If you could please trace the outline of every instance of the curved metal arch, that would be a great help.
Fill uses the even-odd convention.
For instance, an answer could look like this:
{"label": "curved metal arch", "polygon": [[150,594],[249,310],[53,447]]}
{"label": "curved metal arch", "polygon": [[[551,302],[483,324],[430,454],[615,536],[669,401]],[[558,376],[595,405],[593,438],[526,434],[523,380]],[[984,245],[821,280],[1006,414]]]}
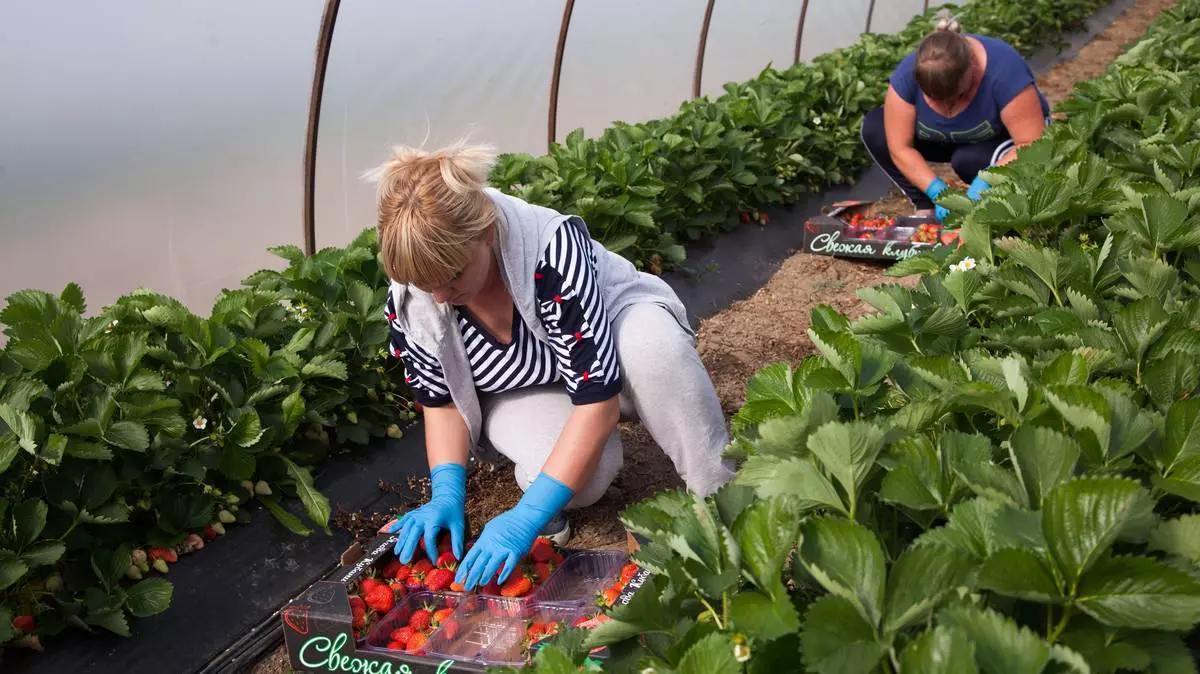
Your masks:
{"label": "curved metal arch", "polygon": [[870,31],[873,18],[873,13],[875,8],[876,2],[875,0],[870,0],[866,19],[866,24],[864,30],[865,33],[869,33]]}
{"label": "curved metal arch", "polygon": [[550,95],[548,111],[548,131],[547,144],[548,150],[556,141],[558,96],[560,83],[562,64],[569,27],[573,12],[574,0],[566,0],[555,52],[550,89]]}
{"label": "curved metal arch", "polygon": [[715,0],[708,0],[707,3],[700,34],[693,80],[693,98],[699,98],[701,89],[704,55],[705,57],[706,46]]}
{"label": "curved metal arch", "polygon": [[309,113],[306,131],[304,159],[303,217],[305,255],[310,256],[316,253],[315,230],[315,172],[320,113],[325,78],[334,29],[340,5],[340,0],[326,0],[317,44],[312,88],[310,96]]}
{"label": "curved metal arch", "polygon": [[801,46],[806,17],[809,5],[809,0],[803,0],[797,28],[794,50],[794,58],[793,65],[797,65],[800,61]]}

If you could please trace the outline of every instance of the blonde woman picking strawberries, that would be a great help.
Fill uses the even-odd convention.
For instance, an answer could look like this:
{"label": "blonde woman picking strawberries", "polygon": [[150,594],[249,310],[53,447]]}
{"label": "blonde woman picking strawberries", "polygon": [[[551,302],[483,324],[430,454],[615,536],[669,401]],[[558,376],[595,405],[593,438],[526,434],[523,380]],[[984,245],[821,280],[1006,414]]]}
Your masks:
{"label": "blonde woman picking strawberries", "polygon": [[[539,535],[564,543],[571,533],[563,510],[593,504],[606,491],[623,463],[617,425],[622,418],[639,418],[694,493],[709,495],[734,475],[721,455],[729,440],[719,400],[697,352],[682,303],[663,280],[642,272],[592,239],[582,218],[531,204],[485,186],[493,156],[489,148],[460,144],[433,152],[401,147],[370,175],[378,182],[380,259],[391,281],[387,310],[394,354],[403,360],[410,389],[422,407],[432,486],[431,500],[387,527],[399,536],[395,552],[402,562],[410,561],[421,539],[433,551],[440,531],[448,529],[459,565],[456,580],[469,590],[494,578],[503,584]],[[463,556],[466,467],[470,453],[484,442],[515,462],[515,477],[524,494],[517,506],[487,522],[474,546]]]}

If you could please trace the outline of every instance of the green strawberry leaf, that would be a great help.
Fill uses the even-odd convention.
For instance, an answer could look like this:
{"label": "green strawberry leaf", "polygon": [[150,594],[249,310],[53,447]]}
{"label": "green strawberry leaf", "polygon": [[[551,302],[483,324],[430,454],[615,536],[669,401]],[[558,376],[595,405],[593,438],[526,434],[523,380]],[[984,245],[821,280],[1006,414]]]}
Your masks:
{"label": "green strawberry leaf", "polygon": [[126,590],[126,604],[131,614],[136,617],[142,618],[158,614],[164,611],[169,607],[173,593],[173,585],[163,578],[149,578],[138,582]]}
{"label": "green strawberry leaf", "polygon": [[938,617],[939,624],[945,628],[962,630],[974,644],[976,651],[975,660],[980,670],[989,674],[1012,673],[1012,674],[1041,672],[1050,660],[1050,647],[1027,628],[1019,626],[1000,614],[990,610],[966,605],[955,605],[942,610]]}
{"label": "green strawberry leaf", "polygon": [[1056,486],[1045,497],[1042,515],[1042,524],[1051,557],[1068,590],[1073,591],[1078,581],[1095,561],[1105,554],[1121,532],[1138,514],[1149,495],[1142,487],[1132,480],[1110,477],[1077,478]]}
{"label": "green strawberry leaf", "polygon": [[1151,534],[1149,545],[1151,550],[1159,550],[1175,556],[1181,557],[1195,563],[1200,564],[1200,514],[1188,514],[1175,519],[1159,522]]}
{"label": "green strawberry leaf", "polygon": [[1079,445],[1070,437],[1048,428],[1027,425],[1020,428],[1010,437],[1010,455],[1018,477],[1028,497],[1028,501],[1035,509],[1040,507],[1042,500],[1051,488],[1066,480],[1072,475],[1080,453]]}
{"label": "green strawberry leaf", "polygon": [[875,535],[868,529],[851,521],[821,517],[808,520],[802,527],[799,559],[805,569],[829,593],[844,598],[859,610],[864,620],[871,626],[879,625],[883,616],[885,589],[885,572],[883,551]]}
{"label": "green strawberry leaf", "polygon": [[774,600],[786,600],[787,594],[781,581],[784,564],[796,541],[800,521],[799,510],[791,499],[776,498],[757,502],[747,508],[733,525],[733,535],[740,548],[743,573],[754,585]]}
{"label": "green strawberry leaf", "polygon": [[947,595],[966,583],[974,565],[974,560],[966,553],[955,549],[931,545],[909,547],[895,562],[888,577],[884,632],[890,634],[923,620]]}
{"label": "green strawberry leaf", "polygon": [[867,674],[873,671],[887,649],[877,643],[872,626],[866,622],[854,604],[839,596],[825,596],[810,604],[801,636],[803,660],[807,671],[822,674]]}
{"label": "green strawberry leaf", "polygon": [[1188,630],[1200,620],[1200,581],[1184,572],[1160,563],[1148,557],[1129,556],[1104,558],[1096,562],[1081,579],[1076,595],[1076,604],[1084,611],[1101,622],[1110,626],[1178,631]]}
{"label": "green strawberry leaf", "polygon": [[975,660],[975,646],[964,630],[940,626],[925,632],[905,648],[900,659],[902,672],[919,672],[923,674],[976,674],[978,671]]}
{"label": "green strawberry leaf", "polygon": [[1000,594],[1043,603],[1059,601],[1062,595],[1051,569],[1046,560],[1031,550],[1019,548],[1006,548],[993,553],[978,570],[977,580],[980,587],[991,590]]}

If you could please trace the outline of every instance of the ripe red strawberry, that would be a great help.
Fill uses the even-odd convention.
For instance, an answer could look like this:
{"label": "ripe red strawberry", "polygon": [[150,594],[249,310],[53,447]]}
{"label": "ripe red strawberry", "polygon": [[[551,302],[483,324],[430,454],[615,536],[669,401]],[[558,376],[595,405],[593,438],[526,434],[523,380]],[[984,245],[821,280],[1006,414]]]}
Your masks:
{"label": "ripe red strawberry", "polygon": [[405,584],[399,581],[393,581],[388,582],[388,587],[399,597],[404,596],[407,592]]}
{"label": "ripe red strawberry", "polygon": [[390,650],[405,650],[406,646],[406,642],[391,641],[387,644],[386,648]]}
{"label": "ripe red strawberry", "polygon": [[578,628],[588,622],[589,618],[586,616],[581,616],[572,621],[571,627]]}
{"label": "ripe red strawberry", "polygon": [[495,578],[494,578],[481,588],[480,592],[484,594],[494,595],[498,595],[501,593],[501,589]]}
{"label": "ripe red strawberry", "polygon": [[454,610],[453,608],[444,608],[439,610],[438,610],[433,613],[432,624],[439,625],[446,621],[453,614]]}
{"label": "ripe red strawberry", "polygon": [[206,541],[210,542],[214,540],[218,537],[218,533],[213,528],[211,525],[206,525],[204,528],[203,535]]}
{"label": "ripe red strawberry", "polygon": [[149,550],[149,558],[152,560],[162,559],[169,563],[176,563],[178,560],[178,555],[175,550],[170,548],[156,547]]}
{"label": "ripe red strawberry", "polygon": [[438,556],[443,555],[452,551],[452,542],[449,534],[444,534],[440,540],[437,547]]}
{"label": "ripe red strawberry", "polygon": [[564,561],[564,556],[560,553],[556,551],[552,557],[552,561],[556,567],[562,565]]}
{"label": "ripe red strawberry", "polygon": [[406,652],[410,654],[419,655],[424,654],[422,650],[427,639],[427,635],[423,633],[419,632],[414,634],[407,644]]}
{"label": "ripe red strawberry", "polygon": [[366,594],[365,603],[373,610],[380,613],[386,613],[391,610],[394,604],[395,596],[391,588],[385,585],[376,586]]}
{"label": "ripe red strawberry", "polygon": [[13,619],[12,624],[13,628],[23,633],[28,634],[34,632],[36,629],[36,621],[32,615],[20,615]]}
{"label": "ripe red strawberry", "polygon": [[605,608],[612,607],[621,593],[621,588],[618,586],[610,586],[603,591],[600,597],[597,601],[598,605]]}
{"label": "ripe red strawberry", "polygon": [[620,581],[622,585],[627,583],[638,573],[639,569],[637,564],[631,562],[624,565],[621,570],[620,577]]}
{"label": "ripe red strawberry", "polygon": [[384,566],[381,573],[384,578],[396,578],[396,575],[402,565],[398,559],[394,558]]}
{"label": "ripe red strawberry", "polygon": [[461,583],[455,582],[451,582],[449,587],[450,591],[455,592],[465,592],[465,586]]}
{"label": "ripe red strawberry", "polygon": [[534,562],[548,562],[553,558],[554,552],[553,544],[547,538],[537,538],[530,549],[529,556]]}
{"label": "ripe red strawberry", "polygon": [[407,591],[414,592],[423,590],[425,586],[422,578],[416,575],[410,575],[405,582],[405,587]]}
{"label": "ripe red strawberry", "polygon": [[398,642],[401,644],[399,648],[401,649],[405,648],[415,631],[411,626],[406,626],[395,629],[391,632],[390,637],[391,642]]}
{"label": "ripe red strawberry", "polygon": [[365,626],[366,618],[366,604],[362,597],[356,596],[351,596],[349,600],[353,619],[352,622],[353,627],[360,628]]}
{"label": "ripe red strawberry", "polygon": [[533,574],[536,578],[536,581],[539,585],[546,582],[552,572],[549,562],[538,562],[533,565]]}
{"label": "ripe red strawberry", "polygon": [[527,636],[530,640],[535,641],[539,640],[545,633],[544,627],[541,622],[533,621],[527,628]]}
{"label": "ripe red strawberry", "polygon": [[395,579],[399,581],[403,581],[407,579],[411,573],[411,566],[402,564],[401,563],[392,576]]}
{"label": "ripe red strawberry", "polygon": [[460,627],[457,621],[453,619],[449,619],[443,626],[443,633],[448,640],[452,640],[456,639],[460,632]]}
{"label": "ripe red strawberry", "polygon": [[377,588],[382,587],[386,587],[384,583],[375,578],[369,577],[363,579],[360,583],[360,587],[365,598],[366,597]]}
{"label": "ripe red strawberry", "polygon": [[750,214],[744,211],[743,210],[741,216],[742,222],[750,222]]}
{"label": "ripe red strawberry", "polygon": [[428,590],[433,591],[442,591],[449,587],[454,578],[454,571],[444,568],[438,568],[428,573],[425,579],[425,584]]}
{"label": "ripe red strawberry", "polygon": [[505,582],[500,588],[500,594],[505,597],[521,597],[532,591],[533,586],[529,578],[523,575],[514,575]]}
{"label": "ripe red strawberry", "polygon": [[426,609],[419,609],[413,612],[409,620],[409,625],[415,632],[424,632],[430,627],[432,620],[432,613]]}
{"label": "ripe red strawberry", "polygon": [[448,551],[447,552],[441,553],[438,558],[435,565],[437,568],[448,569],[456,569],[458,565],[458,561],[454,556],[452,552]]}
{"label": "ripe red strawberry", "polygon": [[429,559],[422,559],[412,564],[411,571],[411,575],[418,575],[422,577],[435,567]]}

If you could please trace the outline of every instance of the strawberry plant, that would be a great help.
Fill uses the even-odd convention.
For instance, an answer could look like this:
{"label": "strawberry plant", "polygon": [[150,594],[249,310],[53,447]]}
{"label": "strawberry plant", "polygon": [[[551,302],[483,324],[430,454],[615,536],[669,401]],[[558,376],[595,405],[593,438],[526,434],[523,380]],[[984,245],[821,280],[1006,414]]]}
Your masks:
{"label": "strawberry plant", "polygon": [[854,321],[825,306],[813,311],[809,335],[817,353],[799,363],[769,365],[748,381],[727,454],[741,462],[735,481],[702,501],[685,492],[666,492],[623,512],[625,526],[649,539],[635,560],[656,574],[637,595],[587,634],[542,647],[530,669],[566,672],[599,645],[609,647],[606,670],[669,672],[996,672],[1193,671],[1200,611],[1200,425],[1200,372],[1194,362],[1200,351],[1200,209],[1193,141],[1200,129],[1199,53],[1177,48],[1200,30],[1200,1],[1187,0],[1161,16],[1145,40],[1067,104],[1073,115],[1009,165],[993,170],[995,186],[978,205],[953,194],[943,199],[963,224],[961,247],[917,255],[894,266],[894,276],[920,275],[915,285],[885,284],[857,292],[876,311]]}
{"label": "strawberry plant", "polygon": [[225,525],[247,520],[246,501],[258,501],[295,533],[311,533],[311,527],[278,504],[282,495],[301,500],[312,524],[327,530],[331,506],[314,487],[310,468],[338,448],[390,433],[410,413],[393,364],[383,359],[388,327],[382,315],[384,280],[376,261],[372,234],[366,233],[345,250],[328,250],[308,261],[279,249],[292,263],[284,272],[259,272],[241,289],[222,292],[208,318],[200,318],[174,299],[146,291],[132,292],[88,318],[82,289],[72,284],[58,295],[28,290],[10,295],[0,315],[8,342],[0,355],[0,546],[0,641],[32,646],[70,626],[129,634],[128,616],[148,616],[168,608],[172,587],[163,577],[181,553],[197,551],[223,533]]}

